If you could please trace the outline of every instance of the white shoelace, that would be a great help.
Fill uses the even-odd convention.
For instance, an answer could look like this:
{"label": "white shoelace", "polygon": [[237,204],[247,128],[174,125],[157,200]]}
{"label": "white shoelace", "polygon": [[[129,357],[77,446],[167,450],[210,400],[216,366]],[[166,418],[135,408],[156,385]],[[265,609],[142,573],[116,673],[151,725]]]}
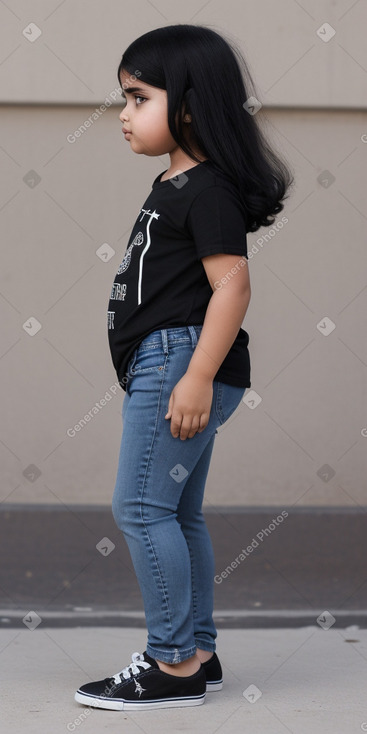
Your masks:
{"label": "white shoelace", "polygon": [[[138,667],[142,668],[146,669],[151,667],[150,663],[144,660],[143,654],[135,651],[132,655],[132,663],[124,668],[119,672],[111,676],[114,680],[116,684],[121,682],[122,678],[127,679],[132,676],[140,673],[141,671]],[[137,666],[137,662],[139,665],[139,667]]]}

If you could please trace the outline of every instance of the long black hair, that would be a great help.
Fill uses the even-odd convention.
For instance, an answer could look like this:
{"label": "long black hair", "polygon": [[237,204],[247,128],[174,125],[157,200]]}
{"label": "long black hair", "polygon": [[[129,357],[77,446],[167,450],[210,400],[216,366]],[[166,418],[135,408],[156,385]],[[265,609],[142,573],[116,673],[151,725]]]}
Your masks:
{"label": "long black hair", "polygon": [[172,136],[182,150],[196,162],[200,162],[184,135],[183,114],[191,114],[191,135],[194,146],[217,165],[236,184],[247,221],[247,231],[252,232],[274,223],[275,217],[284,207],[282,202],[294,179],[287,165],[271,148],[257,121],[255,87],[249,69],[239,48],[234,42],[230,42],[209,27],[186,24],[177,24],[155,29],[144,34],[130,44],[124,53],[118,68],[118,80],[122,71],[137,75],[141,81],[167,91],[168,115],[168,125]]}

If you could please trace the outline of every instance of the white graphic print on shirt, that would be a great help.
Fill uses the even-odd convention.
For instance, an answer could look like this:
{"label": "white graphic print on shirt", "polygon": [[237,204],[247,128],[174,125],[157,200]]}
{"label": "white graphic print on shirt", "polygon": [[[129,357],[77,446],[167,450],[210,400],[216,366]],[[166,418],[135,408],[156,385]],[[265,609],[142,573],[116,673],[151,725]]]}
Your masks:
{"label": "white graphic print on shirt", "polygon": [[107,317],[108,329],[114,329],[114,320],[115,312],[113,311],[108,311],[107,313]]}
{"label": "white graphic print on shirt", "polygon": [[133,247],[142,245],[144,240],[143,232],[138,232],[133,241],[129,247],[126,252],[123,260],[117,272],[118,275],[121,274],[127,270],[130,264],[132,251]]}
{"label": "white graphic print on shirt", "polygon": [[[139,231],[130,245],[127,250],[117,272],[117,276],[123,273],[129,268],[131,262],[132,252],[134,247],[140,247],[146,240],[146,245],[141,255],[139,262],[138,297],[138,305],[141,305],[141,292],[143,272],[143,259],[151,244],[150,230],[150,226],[153,219],[158,219],[160,215],[155,209],[152,213],[150,210],[141,209],[142,215],[139,221],[141,222],[145,216],[149,216],[146,225],[146,231],[145,238],[143,232]],[[110,300],[125,300],[128,285],[114,282],[112,287]],[[114,311],[108,311],[108,329],[114,329]]]}
{"label": "white graphic print on shirt", "polygon": [[112,288],[110,298],[112,300],[124,300],[126,295],[126,284],[122,284],[114,282]]}

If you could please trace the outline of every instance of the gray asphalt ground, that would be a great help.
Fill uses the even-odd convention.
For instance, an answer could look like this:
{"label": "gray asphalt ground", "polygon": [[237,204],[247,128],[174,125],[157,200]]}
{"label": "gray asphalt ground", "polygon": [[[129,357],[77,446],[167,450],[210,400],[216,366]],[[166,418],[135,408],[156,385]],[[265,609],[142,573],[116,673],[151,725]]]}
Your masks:
{"label": "gray asphalt ground", "polygon": [[0,631],[1,693],[1,730],[18,734],[66,734],[71,731],[93,734],[128,732],[132,734],[158,734],[181,732],[208,734],[352,734],[367,731],[367,631],[356,627],[323,629],[317,624],[297,629],[260,629],[218,630],[217,651],[223,667],[224,679],[223,690],[206,694],[205,704],[196,707],[129,712],[117,712],[86,707],[74,701],[74,692],[81,684],[109,676],[129,664],[132,652],[145,650],[146,630],[134,628],[43,628],[42,623],[35,629],[4,629]]}

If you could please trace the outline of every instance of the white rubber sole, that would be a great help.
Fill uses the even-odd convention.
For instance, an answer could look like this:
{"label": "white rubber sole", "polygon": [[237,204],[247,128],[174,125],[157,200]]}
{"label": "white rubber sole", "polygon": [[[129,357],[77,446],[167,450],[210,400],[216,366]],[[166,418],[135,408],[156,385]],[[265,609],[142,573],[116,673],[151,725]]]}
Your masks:
{"label": "white rubber sole", "polygon": [[74,697],[77,702],[87,706],[112,710],[130,710],[183,707],[202,705],[205,701],[206,692],[197,697],[180,697],[169,699],[157,699],[153,700],[132,702],[121,699],[110,699],[103,697],[99,698],[90,696],[81,692],[77,691]]}
{"label": "white rubber sole", "polygon": [[219,681],[221,682],[207,683],[206,686],[206,692],[213,692],[221,690],[223,687],[223,681]]}

